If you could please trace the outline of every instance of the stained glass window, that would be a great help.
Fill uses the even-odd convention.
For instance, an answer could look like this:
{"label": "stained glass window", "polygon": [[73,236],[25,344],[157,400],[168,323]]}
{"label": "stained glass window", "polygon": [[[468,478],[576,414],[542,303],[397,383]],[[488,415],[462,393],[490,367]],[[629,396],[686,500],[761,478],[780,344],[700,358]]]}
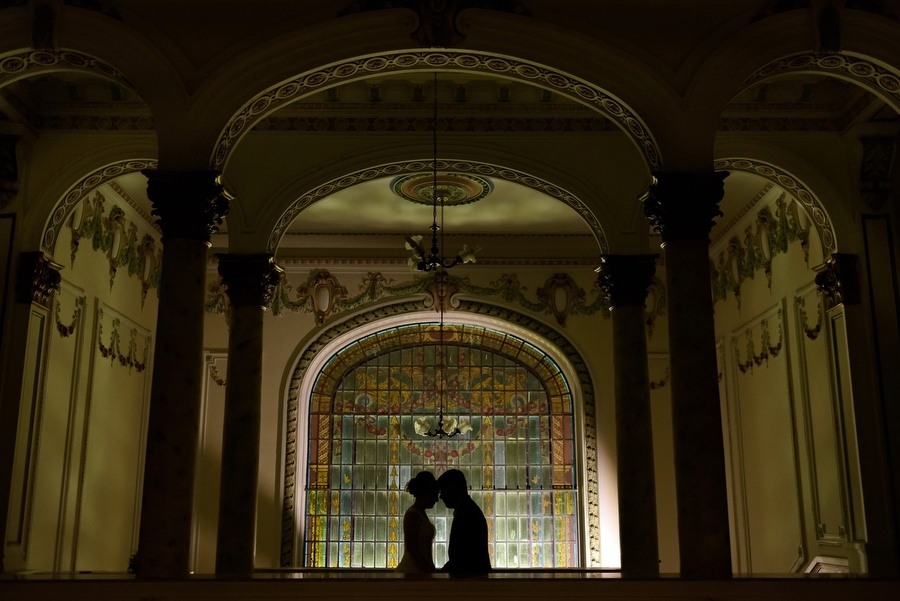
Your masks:
{"label": "stained glass window", "polygon": [[[579,510],[575,459],[572,396],[559,367],[537,348],[513,336],[475,326],[445,326],[443,345],[437,338],[438,328],[430,324],[416,324],[380,332],[355,342],[332,357],[315,381],[310,406],[304,566],[395,568],[402,555],[402,515],[413,500],[402,488],[420,470],[431,470],[437,477],[448,468],[460,468],[466,475],[473,499],[482,507],[488,521],[491,562],[497,568],[536,567],[572,567],[580,565],[578,537]],[[441,566],[447,559],[447,544],[452,514],[440,501],[429,513],[436,525],[435,564]],[[454,420],[463,433],[447,440],[430,438],[419,433],[434,423],[442,401],[444,415]]]}

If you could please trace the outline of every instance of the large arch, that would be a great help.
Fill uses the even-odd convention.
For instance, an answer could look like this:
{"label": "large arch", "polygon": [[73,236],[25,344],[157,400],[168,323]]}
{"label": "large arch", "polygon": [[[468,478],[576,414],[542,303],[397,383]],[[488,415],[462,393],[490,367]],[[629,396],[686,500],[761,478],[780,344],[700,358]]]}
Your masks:
{"label": "large arch", "polygon": [[[420,172],[429,172],[435,167],[433,159],[392,162],[359,170],[328,181],[304,193],[290,204],[281,214],[272,229],[266,247],[266,252],[274,253],[286,230],[303,210],[318,201],[338,191],[375,178]],[[459,173],[470,173],[502,179],[529,187],[551,196],[576,211],[589,226],[597,241],[601,253],[609,252],[609,243],[600,221],[583,201],[567,190],[543,179],[518,170],[478,161],[466,160],[438,159],[436,167],[440,171],[447,170]]]}
{"label": "large arch", "polygon": [[446,72],[472,72],[485,73],[546,88],[592,108],[618,125],[634,143],[650,171],[659,171],[662,167],[660,149],[646,125],[623,101],[589,82],[566,73],[552,69],[544,65],[483,52],[448,50],[433,51],[401,50],[373,56],[360,57],[335,63],[307,72],[270,88],[248,100],[229,121],[219,135],[210,163],[213,169],[223,170],[235,145],[258,121],[283,106],[312,93],[335,85],[387,74],[411,71],[434,70]]}
{"label": "large arch", "polygon": [[[306,449],[299,443],[308,412],[308,399],[315,375],[334,352],[363,337],[392,326],[411,323],[437,323],[438,317],[433,310],[423,311],[422,301],[409,300],[382,306],[353,316],[323,331],[314,333],[298,344],[294,358],[287,367],[284,386],[285,420],[283,445],[284,453],[281,565],[287,567],[295,564],[295,546],[298,540],[296,525],[301,503],[297,503],[298,483],[298,467],[306,464]],[[581,492],[584,550],[586,565],[600,566],[600,535],[599,494],[594,386],[590,372],[580,353],[560,332],[541,322],[509,309],[473,300],[460,300],[459,307],[445,315],[445,323],[485,326],[535,344],[560,366],[575,399],[576,439],[584,441],[578,474]]]}

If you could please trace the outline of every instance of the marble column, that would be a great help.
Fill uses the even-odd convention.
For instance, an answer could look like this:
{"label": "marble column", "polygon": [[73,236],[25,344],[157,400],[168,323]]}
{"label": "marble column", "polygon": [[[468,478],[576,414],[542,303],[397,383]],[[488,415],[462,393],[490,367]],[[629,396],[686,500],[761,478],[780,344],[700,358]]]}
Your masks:
{"label": "marble column", "polygon": [[135,566],[138,578],[179,578],[188,576],[195,466],[203,377],[203,335],[206,267],[210,238],[228,210],[228,202],[215,171],[177,172],[147,170],[149,199],[162,230],[164,251],[159,290],[159,304],[153,365],[139,543]]}
{"label": "marble column", "polygon": [[[860,484],[865,524],[855,525],[856,535],[864,534],[867,565],[870,577],[897,578],[900,574],[900,513],[897,506],[898,492],[897,453],[900,425],[895,408],[891,407],[891,397],[885,394],[882,372],[876,350],[878,333],[889,336],[891,332],[879,331],[873,315],[875,304],[869,292],[868,303],[863,302],[864,288],[860,286],[859,261],[855,254],[834,253],[824,264],[816,267],[816,285],[823,296],[835,353],[833,367],[837,380],[848,383],[838,392],[842,404],[852,403],[852,424],[855,428],[855,443],[857,448]],[[854,444],[854,436],[849,436],[847,444]],[[884,283],[869,281],[869,287]],[[896,356],[891,356],[888,361],[896,363]]]}
{"label": "marble column", "polygon": [[229,345],[226,384],[223,443],[217,540],[216,573],[249,576],[254,568],[260,428],[263,338],[263,314],[282,272],[269,254],[236,255],[218,254],[219,272],[223,279],[229,301]]}
{"label": "marble column", "polygon": [[[42,341],[50,324],[50,313],[53,297],[61,282],[61,266],[40,251],[20,253],[16,272],[15,301],[0,297],[0,302],[8,302],[7,306],[11,314],[0,342],[5,347],[5,359],[0,380],[0,573],[25,569],[25,533],[23,520],[27,510],[23,503],[14,503],[13,498],[24,499],[29,476],[24,466],[24,456],[17,457],[16,448],[25,442],[19,436],[27,437],[35,402],[40,384],[36,378],[26,382],[25,372],[39,373],[46,351],[43,344],[35,344],[36,354],[28,355],[29,341]],[[24,420],[24,431],[19,429],[20,420]]]}
{"label": "marble column", "polygon": [[715,217],[722,215],[717,206],[723,195],[726,172],[692,173],[662,173],[655,174],[654,181],[643,200],[645,215],[661,235],[666,271],[668,325],[676,487],[681,575],[690,578],[727,578],[732,574],[722,415],[720,405],[709,253],[709,234]]}
{"label": "marble column", "polygon": [[613,325],[619,525],[622,573],[626,577],[658,577],[659,562],[655,478],[646,331],[644,313],[646,299],[658,256],[654,255],[603,255],[597,272],[599,284],[609,297]]}

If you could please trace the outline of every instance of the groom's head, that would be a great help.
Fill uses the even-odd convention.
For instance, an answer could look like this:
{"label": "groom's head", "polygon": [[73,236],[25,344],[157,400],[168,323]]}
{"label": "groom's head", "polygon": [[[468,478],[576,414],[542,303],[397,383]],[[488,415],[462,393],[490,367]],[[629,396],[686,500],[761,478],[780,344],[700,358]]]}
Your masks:
{"label": "groom's head", "polygon": [[464,473],[457,469],[450,469],[442,474],[438,479],[438,486],[440,490],[440,497],[444,503],[449,508],[456,508],[463,499],[468,496],[467,487],[467,482]]}

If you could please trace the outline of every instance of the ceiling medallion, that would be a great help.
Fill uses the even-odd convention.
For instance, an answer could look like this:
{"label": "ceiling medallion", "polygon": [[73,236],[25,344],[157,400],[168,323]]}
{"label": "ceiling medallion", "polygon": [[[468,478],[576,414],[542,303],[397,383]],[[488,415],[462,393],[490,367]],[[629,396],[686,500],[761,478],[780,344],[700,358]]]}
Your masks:
{"label": "ceiling medallion", "polygon": [[434,191],[437,187],[438,195],[444,199],[443,207],[456,206],[473,203],[484,198],[493,191],[493,183],[486,178],[474,175],[451,173],[438,173],[435,178],[430,172],[397,177],[390,182],[391,189],[395,194],[412,202],[432,206],[434,201]]}

